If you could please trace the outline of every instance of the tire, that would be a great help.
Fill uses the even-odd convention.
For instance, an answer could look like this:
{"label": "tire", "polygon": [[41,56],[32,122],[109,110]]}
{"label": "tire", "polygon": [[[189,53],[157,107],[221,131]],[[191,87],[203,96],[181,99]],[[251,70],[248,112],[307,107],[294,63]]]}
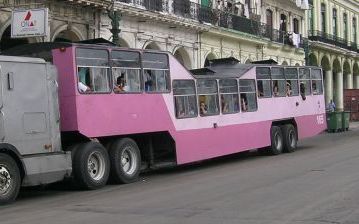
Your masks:
{"label": "tire", "polygon": [[283,135],[280,127],[276,126],[272,126],[271,129],[271,145],[268,150],[271,155],[277,155],[282,153],[283,149]]}
{"label": "tire", "polygon": [[296,128],[291,124],[287,124],[280,127],[283,135],[283,144],[284,142],[283,151],[289,153],[290,153],[295,151],[297,147],[297,141],[298,141]]}
{"label": "tire", "polygon": [[110,167],[110,163],[108,154],[106,150],[100,143],[94,142],[87,142],[79,145],[73,152],[74,153],[73,158],[72,164],[73,168],[73,175],[76,185],[83,189],[92,190],[97,189],[103,187],[107,183],[109,176]]}
{"label": "tire", "polygon": [[139,176],[141,165],[141,158],[140,151],[135,141],[129,138],[124,138],[114,141],[111,145],[111,147],[109,151],[111,167],[110,176],[112,183],[121,183],[125,184],[130,183],[137,181]]}
{"label": "tire", "polygon": [[21,183],[21,178],[19,168],[13,158],[6,154],[0,153],[0,205],[2,205],[7,204],[12,202],[16,199],[20,189]]}

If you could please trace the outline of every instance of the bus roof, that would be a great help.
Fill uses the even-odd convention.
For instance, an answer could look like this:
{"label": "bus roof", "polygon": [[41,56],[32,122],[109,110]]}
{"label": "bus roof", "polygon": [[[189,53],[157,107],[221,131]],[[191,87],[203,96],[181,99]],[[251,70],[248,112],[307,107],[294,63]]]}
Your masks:
{"label": "bus roof", "polygon": [[[147,49],[146,50],[140,49],[134,49],[122,47],[119,47],[114,44],[113,43],[102,38],[96,38],[98,39],[93,39],[76,42],[55,42],[33,43],[16,46],[12,48],[6,50],[1,53],[2,55],[17,56],[41,57],[42,57],[46,60],[49,56],[43,53],[46,52],[50,53],[54,49],[65,48],[75,46],[85,47],[104,48],[114,48],[132,50],[143,51],[150,52],[155,50]],[[156,52],[164,52],[169,53],[166,51],[160,51],[156,50]]]}
{"label": "bus roof", "polygon": [[43,59],[39,58],[26,57],[12,56],[6,56],[0,55],[0,62],[13,62],[30,63],[45,63],[45,61]]}
{"label": "bus roof", "polygon": [[228,60],[222,59],[220,63],[214,63],[204,68],[191,70],[191,71],[193,75],[196,79],[207,78],[217,79],[218,78],[239,78],[252,68],[256,66],[255,65],[249,64],[241,64],[237,61],[236,60],[235,64],[233,60]]}

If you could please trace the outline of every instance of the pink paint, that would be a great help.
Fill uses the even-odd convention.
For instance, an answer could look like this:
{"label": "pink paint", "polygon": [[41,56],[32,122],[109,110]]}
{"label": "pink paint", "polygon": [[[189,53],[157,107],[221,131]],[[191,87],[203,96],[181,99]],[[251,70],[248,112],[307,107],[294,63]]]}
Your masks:
{"label": "pink paint", "polygon": [[[59,85],[61,120],[61,131],[77,131],[88,137],[100,137],[166,131],[170,133],[175,141],[176,147],[177,163],[182,164],[216,157],[270,145],[270,128],[273,120],[294,118],[297,123],[299,139],[316,135],[326,129],[324,96],[308,96],[305,101],[299,96],[258,99],[258,108],[257,112],[251,112],[184,119],[176,119],[172,92],[161,94],[148,93],[128,94],[80,94],[77,89],[76,68],[74,54],[76,48],[70,47],[65,51],[53,50],[54,63],[57,67],[59,72]],[[194,79],[189,71],[184,68],[172,55],[168,54],[169,58],[171,79]],[[242,77],[248,79],[255,79],[255,69],[251,69]],[[218,128],[213,128],[215,123]]]}

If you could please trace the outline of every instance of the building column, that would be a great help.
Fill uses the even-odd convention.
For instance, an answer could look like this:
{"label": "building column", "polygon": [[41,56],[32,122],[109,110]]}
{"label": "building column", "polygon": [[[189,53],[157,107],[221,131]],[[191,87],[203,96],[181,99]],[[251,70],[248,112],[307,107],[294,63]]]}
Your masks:
{"label": "building column", "polygon": [[347,77],[346,84],[346,88],[349,89],[353,89],[353,75],[351,74],[347,74],[346,77]]}
{"label": "building column", "polygon": [[355,89],[359,89],[359,75],[354,75],[354,87]]}
{"label": "building column", "polygon": [[336,79],[335,98],[335,102],[337,110],[342,111],[344,108],[343,91],[343,73],[341,72],[339,72],[334,75],[336,75]]}
{"label": "building column", "polygon": [[333,97],[333,75],[332,70],[328,70],[330,71],[325,71],[325,84],[324,82],[325,88],[325,99],[326,105],[328,105],[331,99],[332,101]]}

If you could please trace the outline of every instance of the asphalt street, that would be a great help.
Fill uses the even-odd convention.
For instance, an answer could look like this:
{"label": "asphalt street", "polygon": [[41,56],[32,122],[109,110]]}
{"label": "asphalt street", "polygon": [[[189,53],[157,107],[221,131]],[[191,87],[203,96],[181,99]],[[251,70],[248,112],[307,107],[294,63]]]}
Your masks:
{"label": "asphalt street", "polygon": [[102,189],[94,191],[77,191],[63,184],[51,186],[22,189],[19,199],[16,203],[0,208],[0,224],[15,224],[23,223],[30,224],[47,223],[51,224],[76,223],[97,224],[108,223],[135,224],[168,224],[172,223],[215,224],[348,224],[359,223],[359,128],[356,127],[347,132],[337,133],[325,133],[319,136],[301,141],[296,152],[277,156],[264,156],[254,152],[247,155],[242,154],[182,167],[143,174],[139,182],[127,185],[109,185]]}

